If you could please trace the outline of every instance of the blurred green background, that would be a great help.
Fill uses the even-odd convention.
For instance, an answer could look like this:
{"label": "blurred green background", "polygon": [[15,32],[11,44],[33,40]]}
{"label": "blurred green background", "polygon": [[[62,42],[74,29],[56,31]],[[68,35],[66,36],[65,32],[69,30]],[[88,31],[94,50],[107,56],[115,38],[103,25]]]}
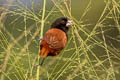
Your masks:
{"label": "blurred green background", "polygon": [[[119,80],[120,72],[120,0],[0,0],[0,80],[103,80]],[[40,67],[40,71],[36,71],[39,69],[34,67],[38,62],[38,57],[40,41],[38,39],[49,29],[52,22],[57,18],[62,16],[66,16],[73,20],[73,25],[69,32],[69,39],[68,44],[64,50],[56,57],[48,57],[42,67]],[[44,27],[42,31],[42,27],[41,29],[42,23]],[[69,13],[68,8],[72,12]],[[45,11],[44,9],[43,5],[45,7]]]}

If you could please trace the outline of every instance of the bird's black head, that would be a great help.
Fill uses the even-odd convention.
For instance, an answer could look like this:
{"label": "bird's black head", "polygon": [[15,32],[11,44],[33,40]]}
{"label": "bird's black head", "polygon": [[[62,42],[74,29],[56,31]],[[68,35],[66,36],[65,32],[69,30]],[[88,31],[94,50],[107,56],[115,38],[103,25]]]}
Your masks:
{"label": "bird's black head", "polygon": [[57,19],[52,23],[51,28],[57,28],[63,30],[64,32],[68,32],[70,25],[71,27],[71,23],[72,21],[71,20],[65,17],[62,17]]}

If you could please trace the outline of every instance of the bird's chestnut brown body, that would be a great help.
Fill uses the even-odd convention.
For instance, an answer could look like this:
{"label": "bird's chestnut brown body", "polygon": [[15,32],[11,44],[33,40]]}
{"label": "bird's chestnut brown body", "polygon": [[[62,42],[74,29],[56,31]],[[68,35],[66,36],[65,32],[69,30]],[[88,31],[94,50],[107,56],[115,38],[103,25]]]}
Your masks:
{"label": "bird's chestnut brown body", "polygon": [[44,58],[47,56],[57,56],[55,55],[59,54],[60,51],[66,46],[67,42],[67,36],[65,32],[61,30],[56,28],[51,28],[53,29],[47,30],[49,31],[45,33],[47,34],[45,34],[42,41],[41,42],[41,47],[40,45],[41,49],[40,55],[43,59]]}
{"label": "bird's chestnut brown body", "polygon": [[59,54],[62,49],[66,46],[68,39],[67,32],[68,32],[71,21],[72,20],[67,19],[69,18],[62,17],[57,19],[51,24],[51,28],[47,31],[43,37],[43,38],[40,44],[40,54],[39,52],[40,57],[45,58],[48,56],[55,56]]}

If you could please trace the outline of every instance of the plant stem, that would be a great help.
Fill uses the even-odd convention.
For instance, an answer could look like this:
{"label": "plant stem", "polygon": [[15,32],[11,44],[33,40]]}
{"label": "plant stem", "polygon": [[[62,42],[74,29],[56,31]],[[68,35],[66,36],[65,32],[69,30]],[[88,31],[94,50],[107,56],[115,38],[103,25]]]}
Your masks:
{"label": "plant stem", "polygon": [[[40,31],[40,38],[43,38],[44,22],[46,21],[44,19],[45,18],[46,0],[43,0],[43,12],[42,12],[42,19],[41,19],[41,31]],[[37,76],[36,76],[36,80],[41,80],[39,79],[39,75],[40,75],[40,66],[38,66],[38,68],[37,68]],[[39,58],[38,59],[40,60]],[[39,57],[39,56],[38,56]]]}

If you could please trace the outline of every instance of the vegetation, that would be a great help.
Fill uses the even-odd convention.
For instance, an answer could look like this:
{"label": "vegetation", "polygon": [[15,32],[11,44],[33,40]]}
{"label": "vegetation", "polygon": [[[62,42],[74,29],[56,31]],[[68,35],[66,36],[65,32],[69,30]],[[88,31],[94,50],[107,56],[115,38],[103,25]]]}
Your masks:
{"label": "vegetation", "polygon": [[[0,80],[119,80],[120,72],[120,0],[99,0],[101,1],[95,0],[78,0],[78,2],[74,0],[24,0],[26,1],[18,0],[9,0],[4,4],[0,4]],[[38,66],[37,68],[36,66],[39,62],[40,58],[38,55],[40,46],[40,42],[37,38],[42,38],[44,34],[49,28],[50,24],[57,18],[62,16],[68,17],[73,20],[73,25],[69,32],[69,39],[68,44],[62,52],[58,56],[54,57],[48,57],[42,67]]]}

